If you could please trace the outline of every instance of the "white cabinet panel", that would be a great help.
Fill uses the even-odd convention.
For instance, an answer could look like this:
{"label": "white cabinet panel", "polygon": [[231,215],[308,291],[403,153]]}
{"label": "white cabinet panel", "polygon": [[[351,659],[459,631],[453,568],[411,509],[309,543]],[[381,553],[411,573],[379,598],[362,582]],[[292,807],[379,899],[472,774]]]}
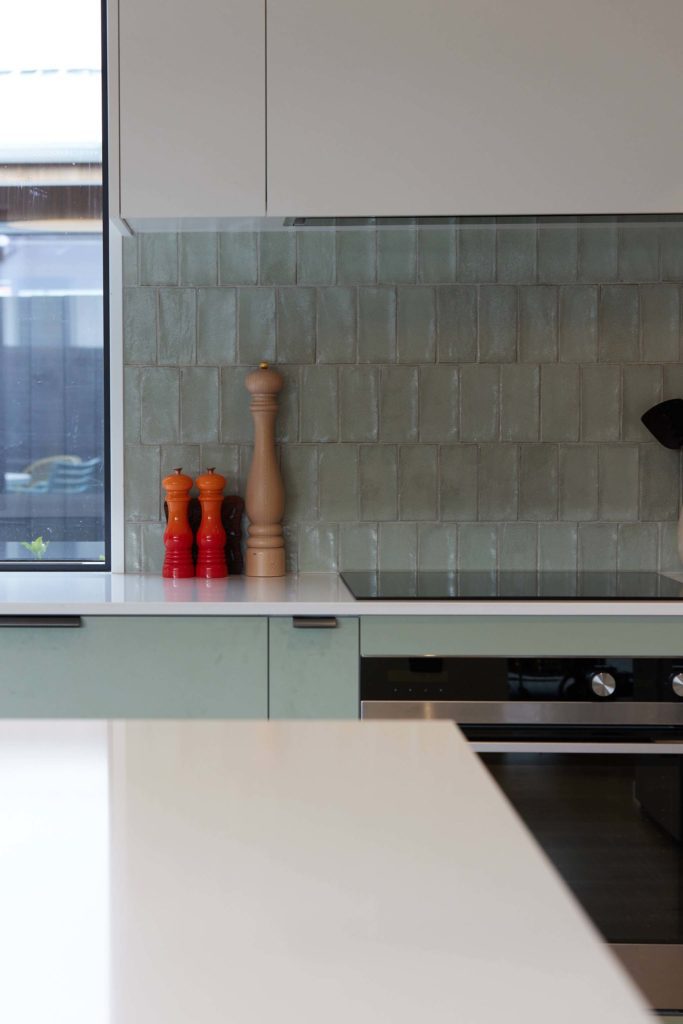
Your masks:
{"label": "white cabinet panel", "polygon": [[345,216],[463,214],[650,213],[683,211],[683,132],[679,131],[683,102],[683,3],[679,0],[429,0],[409,3],[389,0],[268,0],[268,213],[274,215]]}
{"label": "white cabinet panel", "polygon": [[265,4],[251,0],[168,0],[119,0],[119,19],[113,27],[113,46],[118,31],[120,183],[120,212],[124,218],[262,215],[265,211]]}

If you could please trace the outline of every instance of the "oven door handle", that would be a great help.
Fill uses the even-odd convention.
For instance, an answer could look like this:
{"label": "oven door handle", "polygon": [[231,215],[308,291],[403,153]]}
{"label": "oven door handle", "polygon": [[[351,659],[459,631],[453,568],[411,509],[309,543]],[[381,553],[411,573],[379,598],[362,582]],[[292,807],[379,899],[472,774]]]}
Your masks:
{"label": "oven door handle", "polygon": [[647,756],[675,755],[683,756],[683,742],[615,742],[529,741],[525,740],[515,741],[502,741],[474,740],[468,745],[478,753],[547,754],[591,755],[612,754]]}
{"label": "oven door handle", "polygon": [[471,726],[566,727],[592,727],[601,728],[637,726],[654,728],[671,726],[683,729],[683,700],[664,702],[615,702],[609,699],[586,701],[517,701],[385,700],[362,699],[361,704],[361,717],[365,719],[451,719],[463,727]]}

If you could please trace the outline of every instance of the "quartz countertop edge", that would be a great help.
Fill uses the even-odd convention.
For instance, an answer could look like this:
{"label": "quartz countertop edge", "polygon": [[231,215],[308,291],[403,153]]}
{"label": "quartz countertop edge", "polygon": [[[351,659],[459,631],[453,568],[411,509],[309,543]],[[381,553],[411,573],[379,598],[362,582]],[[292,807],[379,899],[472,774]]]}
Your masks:
{"label": "quartz countertop edge", "polygon": [[[167,580],[155,575],[71,572],[2,572],[0,576],[0,616],[120,615],[321,616],[412,616],[435,617],[462,616],[683,616],[683,601],[653,600],[410,600],[355,600],[337,573],[301,573],[266,579],[238,576],[220,580]],[[681,582],[683,594],[683,574],[666,574]]]}

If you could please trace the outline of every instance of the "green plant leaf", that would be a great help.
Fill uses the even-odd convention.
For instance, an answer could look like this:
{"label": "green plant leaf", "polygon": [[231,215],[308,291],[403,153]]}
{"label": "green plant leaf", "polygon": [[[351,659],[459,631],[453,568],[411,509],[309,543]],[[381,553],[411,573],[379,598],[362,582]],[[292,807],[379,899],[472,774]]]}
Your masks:
{"label": "green plant leaf", "polygon": [[31,542],[24,541],[20,542],[21,546],[32,553],[35,559],[41,560],[47,551],[50,543],[49,541],[44,541],[41,535]]}

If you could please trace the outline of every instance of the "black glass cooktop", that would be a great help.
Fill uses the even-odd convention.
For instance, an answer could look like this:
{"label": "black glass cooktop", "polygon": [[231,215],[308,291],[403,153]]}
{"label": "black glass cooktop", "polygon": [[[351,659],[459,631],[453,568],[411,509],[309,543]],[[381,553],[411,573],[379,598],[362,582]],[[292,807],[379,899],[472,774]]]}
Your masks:
{"label": "black glass cooktop", "polygon": [[377,572],[345,571],[340,576],[355,598],[362,600],[556,600],[577,599],[600,600],[683,600],[683,583],[654,572],[473,572],[410,572],[388,571]]}

